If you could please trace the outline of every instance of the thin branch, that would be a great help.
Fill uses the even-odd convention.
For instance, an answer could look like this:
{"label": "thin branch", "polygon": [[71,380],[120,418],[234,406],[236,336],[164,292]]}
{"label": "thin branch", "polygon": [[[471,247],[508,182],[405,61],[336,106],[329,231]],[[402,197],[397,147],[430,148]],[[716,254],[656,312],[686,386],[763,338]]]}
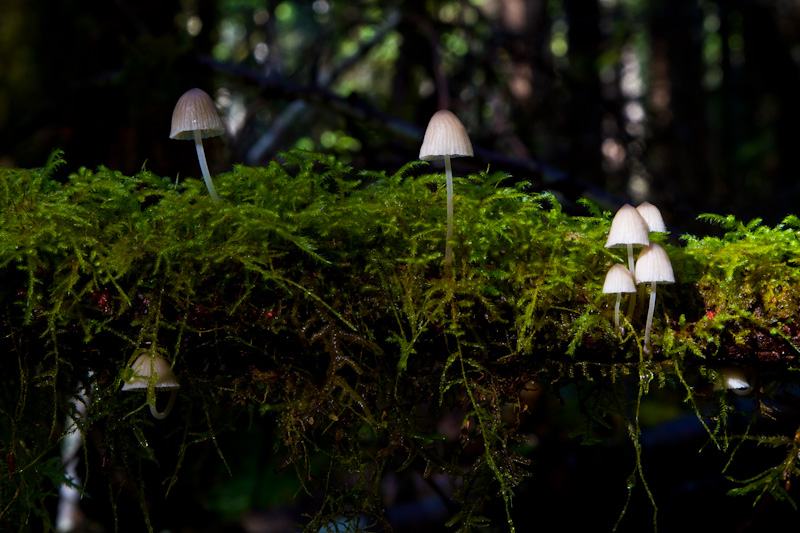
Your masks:
{"label": "thin branch", "polygon": [[[246,163],[252,165],[256,164],[261,161],[265,154],[270,152],[275,144],[289,126],[295,125],[306,117],[309,102],[302,100],[294,100],[279,116],[272,124],[270,128],[251,146],[246,155]],[[357,51],[343,59],[340,63],[331,68],[322,71],[316,76],[315,87],[328,88],[342,74],[360,62],[370,50],[383,41],[386,36],[402,21],[399,11],[393,10],[387,14],[386,19],[375,34],[369,41],[361,43]]]}
{"label": "thin branch", "polygon": [[[278,96],[291,100],[301,100],[308,104],[327,109],[356,121],[369,124],[373,127],[383,129],[393,135],[420,143],[424,135],[424,128],[384,112],[378,109],[354,95],[346,97],[339,95],[327,88],[316,85],[301,85],[274,74],[265,74],[247,66],[217,60],[208,56],[200,56],[197,61],[213,70],[234,76],[258,87],[265,93],[272,97]],[[587,195],[600,204],[610,207],[615,207],[625,203],[622,199],[598,186],[569,175],[565,172],[533,158],[521,159],[488,149],[473,145],[476,158],[510,171],[536,175],[539,179],[539,183],[534,183],[535,188],[556,187],[569,198],[578,198]]]}

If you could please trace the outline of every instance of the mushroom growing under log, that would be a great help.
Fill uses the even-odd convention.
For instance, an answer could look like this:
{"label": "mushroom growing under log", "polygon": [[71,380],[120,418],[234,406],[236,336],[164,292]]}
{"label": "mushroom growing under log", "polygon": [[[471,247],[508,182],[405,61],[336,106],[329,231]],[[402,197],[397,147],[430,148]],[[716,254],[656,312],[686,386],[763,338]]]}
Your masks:
{"label": "mushroom growing under log", "polygon": [[[132,366],[133,376],[125,381],[121,389],[123,391],[148,392],[149,397],[152,389],[152,396],[147,398],[151,413],[156,419],[165,419],[172,410],[180,386],[176,377],[166,360],[161,356],[150,351],[146,351],[137,357]],[[155,394],[160,391],[170,391],[169,402],[163,411],[158,411],[156,404],[156,398]]]}

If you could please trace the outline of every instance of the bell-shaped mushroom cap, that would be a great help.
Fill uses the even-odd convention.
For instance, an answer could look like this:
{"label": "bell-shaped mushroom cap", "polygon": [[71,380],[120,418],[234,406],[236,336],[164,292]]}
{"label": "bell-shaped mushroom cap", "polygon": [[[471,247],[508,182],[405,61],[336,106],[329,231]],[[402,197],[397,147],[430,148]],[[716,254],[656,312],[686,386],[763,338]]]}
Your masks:
{"label": "bell-shaped mushroom cap", "polygon": [[194,131],[199,130],[203,138],[218,136],[224,133],[224,127],[212,100],[206,92],[195,87],[183,94],[178,101],[173,112],[170,136],[171,139],[186,140],[194,139]]}
{"label": "bell-shaped mushroom cap", "polygon": [[465,156],[473,156],[474,154],[471,142],[464,126],[454,114],[448,110],[440,110],[435,113],[430,120],[425,133],[422,146],[420,150],[419,158],[428,161],[442,158],[446,156],[454,157]]}
{"label": "bell-shaped mushroom cap", "polygon": [[134,362],[132,366],[134,376],[123,384],[122,391],[147,389],[150,382],[151,376],[155,375],[155,379],[154,388],[161,391],[168,390],[176,390],[180,388],[177,378],[164,358],[151,352],[143,352]]}
{"label": "bell-shaped mushroom cap", "polygon": [[636,262],[635,270],[636,274],[636,283],[652,282],[667,283],[671,283],[675,281],[671,263],[664,249],[656,243],[652,243],[643,248]]}
{"label": "bell-shaped mushroom cap", "polygon": [[650,232],[666,232],[667,230],[660,211],[656,206],[648,202],[644,202],[635,208],[644,219],[648,226]]}
{"label": "bell-shaped mushroom cap", "polygon": [[606,276],[602,292],[605,293],[631,293],[636,292],[636,289],[633,278],[629,270],[623,264],[616,264],[611,267]]}
{"label": "bell-shaped mushroom cap", "polygon": [[612,222],[605,247],[612,247],[630,244],[644,245],[645,246],[649,244],[649,229],[647,223],[635,208],[629,204],[625,204],[617,212]]}

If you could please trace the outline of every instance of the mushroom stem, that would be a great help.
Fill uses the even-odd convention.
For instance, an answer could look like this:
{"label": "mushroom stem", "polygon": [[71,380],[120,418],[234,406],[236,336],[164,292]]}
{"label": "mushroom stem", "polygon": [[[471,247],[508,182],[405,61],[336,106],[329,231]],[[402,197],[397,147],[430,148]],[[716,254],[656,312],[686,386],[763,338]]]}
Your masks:
{"label": "mushroom stem", "polygon": [[197,154],[204,180],[214,203],[219,202],[219,198],[212,182],[205,155],[202,143],[202,136],[200,130],[194,130],[194,138]]}
{"label": "mushroom stem", "polygon": [[620,328],[619,313],[621,298],[622,293],[617,293],[616,303],[615,308],[615,326],[618,330]]}
{"label": "mushroom stem", "polygon": [[635,272],[635,265],[633,251],[633,246],[630,242],[627,245],[628,258],[629,266],[629,270],[634,280],[634,284],[636,279]]}
{"label": "mushroom stem", "polygon": [[177,395],[178,391],[179,390],[175,389],[170,392],[170,396],[166,408],[161,412],[158,411],[156,405],[156,398],[155,395],[149,405],[152,416],[158,419],[163,419],[167,417],[171,411],[174,405]]}
{"label": "mushroom stem", "polygon": [[453,191],[453,180],[450,157],[449,155],[444,155],[445,168],[446,172],[447,215],[446,245],[445,252],[445,264],[448,265],[452,264],[452,253],[451,242],[453,235],[453,220],[454,216],[453,201],[454,192]]}
{"label": "mushroom stem", "polygon": [[644,340],[644,352],[649,354],[651,352],[650,341],[650,336],[656,299],[656,281],[651,282],[649,307],[648,312]]}
{"label": "mushroom stem", "polygon": [[[629,270],[634,281],[634,285],[636,283],[635,278],[635,265],[633,251],[633,246],[630,242],[627,245],[629,268]],[[629,301],[627,313],[628,320],[631,321],[633,320],[633,314],[635,309],[636,299],[636,293],[632,293],[629,297]]]}

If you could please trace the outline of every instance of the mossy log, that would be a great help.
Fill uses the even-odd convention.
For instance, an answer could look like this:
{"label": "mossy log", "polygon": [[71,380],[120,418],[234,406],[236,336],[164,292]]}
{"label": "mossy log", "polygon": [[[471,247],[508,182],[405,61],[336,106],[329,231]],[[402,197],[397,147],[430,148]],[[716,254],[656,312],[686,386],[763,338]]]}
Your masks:
{"label": "mossy log", "polygon": [[[81,170],[62,180],[54,178],[62,156],[56,152],[43,169],[0,169],[0,251],[2,335],[0,449],[9,471],[0,477],[0,524],[47,523],[54,488],[63,481],[59,450],[67,415],[76,419],[86,446],[103,456],[99,472],[86,467],[87,489],[113,493],[112,506],[126,487],[141,505],[141,522],[152,529],[148,504],[153,493],[162,497],[181,479],[184,455],[194,446],[209,444],[228,465],[216,437],[260,416],[274,418],[279,451],[309,494],[321,489],[324,498],[306,525],[315,532],[331,518],[360,512],[381,528],[389,527],[378,493],[378,480],[415,462],[456,480],[451,525],[466,532],[488,521],[482,510],[497,499],[506,529],[515,530],[512,506],[516,487],[530,475],[526,393],[533,389],[555,393],[570,383],[592,381],[595,400],[579,430],[587,442],[603,424],[622,424],[636,453],[635,475],[653,501],[640,455],[640,407],[653,387],[673,387],[706,428],[709,445],[733,453],[736,443],[754,439],[787,450],[784,461],[731,489],[790,500],[800,433],[759,437],[727,426],[732,399],[724,387],[713,390],[727,368],[738,367],[752,383],[756,416],[769,415],[769,398],[783,385],[793,384],[800,341],[799,219],[791,215],[775,228],[711,214],[702,217],[722,230],[717,237],[655,236],[671,257],[677,283],[659,287],[650,355],[641,350],[645,307],[639,303],[620,331],[614,327],[614,297],[600,293],[606,271],[624,258],[621,251],[604,247],[612,215],[583,200],[584,215],[566,214],[551,193],[533,193],[503,174],[482,173],[455,180],[455,232],[452,269],[444,267],[445,179],[421,162],[410,163],[394,174],[355,171],[327,155],[292,150],[264,168],[238,167],[214,178],[222,201],[215,205],[198,179],[161,178],[146,170],[129,177],[109,169]],[[145,349],[168,359],[182,386],[169,420],[151,420],[145,396],[120,392],[133,360]],[[158,424],[170,424],[174,449],[169,457],[152,435]],[[165,484],[144,486],[142,471],[157,464]],[[459,412],[457,436],[443,433],[438,421]],[[85,415],[77,414],[74,399],[83,387],[90,397]]]}

